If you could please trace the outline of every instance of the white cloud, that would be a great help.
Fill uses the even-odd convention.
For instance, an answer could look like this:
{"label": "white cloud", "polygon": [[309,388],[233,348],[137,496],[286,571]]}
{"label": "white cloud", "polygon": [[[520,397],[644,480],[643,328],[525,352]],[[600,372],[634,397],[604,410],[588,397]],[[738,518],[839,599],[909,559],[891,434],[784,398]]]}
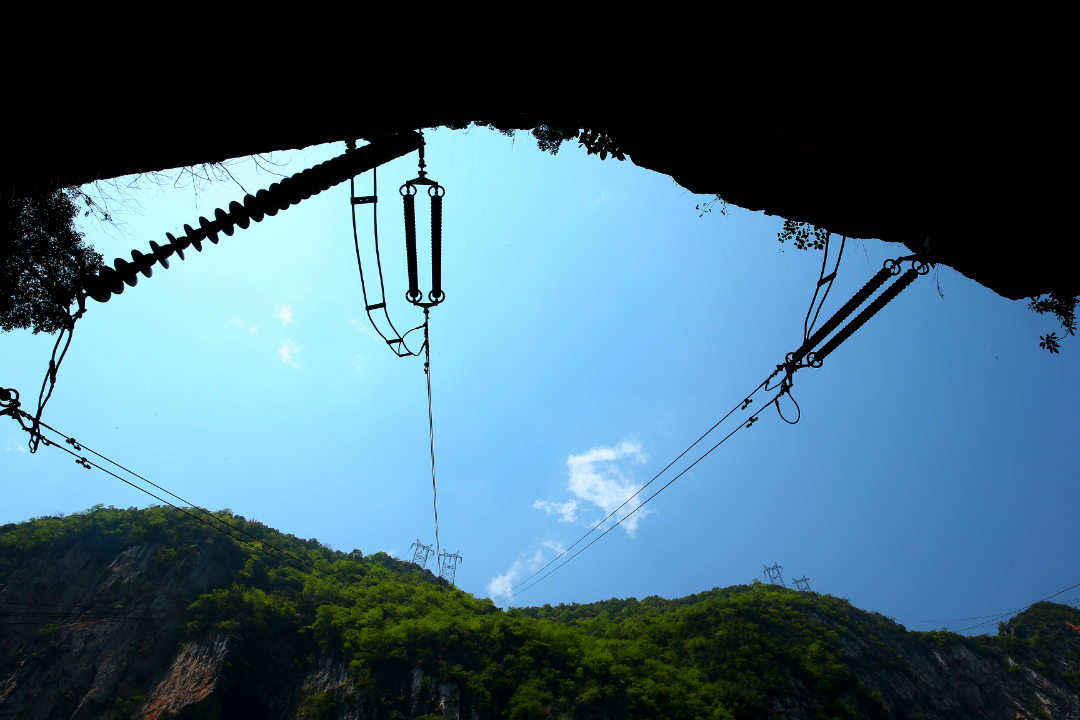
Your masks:
{"label": "white cloud", "polygon": [[293,322],[293,316],[292,309],[290,305],[285,305],[282,309],[278,316],[281,318],[283,325],[287,325]]}
{"label": "white cloud", "polygon": [[376,336],[369,323],[352,319],[348,322],[357,330],[371,338],[375,339]]}
{"label": "white cloud", "polygon": [[301,348],[291,340],[286,340],[283,345],[279,348],[278,353],[284,363],[290,365],[295,368],[299,367],[295,360],[295,356],[299,352]]}
{"label": "white cloud", "polygon": [[359,372],[362,377],[366,376],[367,372],[366,368],[362,365],[363,356],[357,355],[354,361],[354,365]]}
{"label": "white cloud", "polygon": [[577,518],[576,511],[578,504],[578,500],[572,500],[561,504],[550,501],[546,501],[536,500],[532,506],[536,509],[544,510],[549,515],[554,514],[561,515],[558,522],[568,523],[575,522]]}
{"label": "white cloud", "polygon": [[544,556],[542,550],[537,550],[532,558],[528,562],[531,570],[536,570],[541,564],[544,560]]}
{"label": "white cloud", "polygon": [[489,597],[498,597],[506,594],[510,592],[521,572],[522,564],[520,561],[515,561],[506,574],[498,575],[490,581],[487,587]]}
{"label": "white cloud", "polygon": [[[237,329],[242,329],[245,325],[241,318],[237,318],[230,323]],[[258,325],[256,325],[249,328],[251,333],[257,333]]]}
{"label": "white cloud", "polygon": [[594,200],[594,204],[599,204],[610,198],[610,195],[606,191],[602,191],[601,195]]}
{"label": "white cloud", "polygon": [[561,541],[545,540],[542,544],[557,554],[561,554],[565,549],[564,545]]}
{"label": "white cloud", "polygon": [[[612,447],[598,446],[580,455],[569,455],[567,462],[569,478],[567,489],[578,498],[591,503],[609,514],[630,498],[641,486],[628,477],[624,469],[627,463],[645,463],[649,458],[636,440],[630,439]],[[642,510],[627,519],[623,525],[629,535],[634,536],[640,519],[650,511]],[[640,506],[640,496],[628,501],[617,515],[620,520]]]}

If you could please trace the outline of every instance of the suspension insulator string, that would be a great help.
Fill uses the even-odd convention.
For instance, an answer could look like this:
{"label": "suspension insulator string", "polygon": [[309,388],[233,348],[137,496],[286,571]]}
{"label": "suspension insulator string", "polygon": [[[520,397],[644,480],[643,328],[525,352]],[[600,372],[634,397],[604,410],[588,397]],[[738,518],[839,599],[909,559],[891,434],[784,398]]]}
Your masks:
{"label": "suspension insulator string", "polygon": [[442,229],[443,197],[445,190],[441,185],[435,185],[428,190],[431,200],[432,250],[431,270],[432,276],[432,289],[429,294],[429,300],[433,302],[440,302],[444,297],[441,284],[442,270]]}
{"label": "suspension insulator string", "polygon": [[419,289],[417,258],[417,248],[415,214],[415,198],[416,188],[408,183],[402,187],[400,191],[403,197],[405,229],[405,235],[409,288],[406,299],[414,303],[420,301],[423,297]]}
{"label": "suspension insulator string", "polygon": [[244,198],[243,203],[231,202],[227,212],[219,208],[214,211],[214,221],[200,216],[197,229],[184,225],[185,234],[179,237],[166,233],[169,242],[165,245],[151,244],[151,252],[147,254],[133,249],[131,262],[117,257],[112,267],[104,266],[82,284],[88,296],[99,302],[107,302],[113,294],[122,294],[125,285],[135,288],[139,272],[149,278],[152,274],[152,266],[159,263],[167,270],[169,258],[175,254],[184,259],[183,251],[191,246],[201,252],[203,239],[217,244],[219,232],[231,237],[235,225],[246,230],[251,221],[258,222],[350,178],[415,150],[422,140],[418,133],[404,133],[354,150],[305,170]]}
{"label": "suspension insulator string", "polygon": [[853,312],[886,282],[893,273],[891,268],[885,267],[877,273],[846,303],[793,354],[793,359],[796,364],[818,343],[826,337],[834,330]]}
{"label": "suspension insulator string", "polygon": [[912,283],[921,273],[914,267],[905,272],[902,276],[879,296],[835,336],[814,354],[814,363],[820,363],[843,342]]}

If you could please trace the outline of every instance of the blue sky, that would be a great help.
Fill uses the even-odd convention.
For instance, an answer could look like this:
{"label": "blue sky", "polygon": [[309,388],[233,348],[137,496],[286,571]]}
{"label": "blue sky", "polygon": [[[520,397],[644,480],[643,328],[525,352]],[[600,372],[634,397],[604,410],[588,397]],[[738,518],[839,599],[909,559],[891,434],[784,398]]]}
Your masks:
{"label": "blue sky", "polygon": [[[685,449],[797,347],[822,255],[782,247],[775,238],[783,220],[736,208],[699,218],[696,197],[662,175],[566,146],[553,158],[521,133],[514,141],[490,130],[428,132],[429,173],[446,186],[444,304],[432,311],[434,411],[442,547],[462,554],[457,585],[481,596],[524,578]],[[787,426],[770,410],[580,557],[511,602],[526,605],[654,595],[674,597],[761,578],[763,564],[781,563],[787,577],[808,576],[812,586],[921,629],[971,625],[943,620],[1010,611],[1080,582],[1077,470],[1074,457],[1079,346],[1070,338],[1056,357],[1039,348],[1037,338],[1057,325],[943,267],[938,295],[933,274],[920,279],[816,369],[799,372],[793,393],[803,409],[800,424]],[[412,540],[434,541],[423,361],[396,358],[367,326],[352,244],[347,185],[341,185],[154,273],[81,320],[45,421],[196,503],[233,511],[337,548],[405,555]],[[54,451],[25,452],[24,434],[11,422],[0,428],[0,523],[84,509],[97,503],[146,506],[147,497]],[[86,224],[87,237],[110,261],[243,196],[236,186],[220,182],[202,190],[170,189],[141,195],[141,208],[124,214],[125,234]],[[380,229],[391,310],[399,327],[422,319],[403,299],[406,287],[399,184],[417,173],[414,154],[380,170]],[[36,397],[54,338],[25,331],[1,335],[3,385]],[[823,320],[903,248],[869,240],[849,242]],[[290,174],[342,152],[341,144],[275,156]],[[250,192],[276,180],[247,162],[232,170]],[[358,209],[362,242],[370,243],[370,205]],[[370,193],[369,174],[358,177],[358,193]]]}

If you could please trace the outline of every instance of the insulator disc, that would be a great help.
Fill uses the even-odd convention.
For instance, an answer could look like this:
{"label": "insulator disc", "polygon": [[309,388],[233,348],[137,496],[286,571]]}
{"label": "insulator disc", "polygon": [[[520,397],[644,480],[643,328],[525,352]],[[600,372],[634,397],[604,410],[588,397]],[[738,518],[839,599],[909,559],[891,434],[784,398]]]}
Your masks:
{"label": "insulator disc", "polygon": [[124,284],[115,270],[107,265],[105,265],[98,270],[98,276],[103,287],[114,294],[121,294],[124,288]]}
{"label": "insulator disc", "polygon": [[262,189],[257,192],[256,197],[260,202],[260,204],[266,216],[274,217],[278,212],[278,208],[274,201],[274,195],[271,194],[271,191],[276,191],[278,187],[278,183],[273,183],[269,189]]}
{"label": "insulator disc", "polygon": [[214,224],[204,217],[200,217],[199,222],[200,226],[207,238],[211,240],[212,243],[217,244],[218,242],[217,232],[214,228]]}
{"label": "insulator disc", "polygon": [[114,259],[114,265],[121,280],[129,286],[134,287],[137,285],[137,271],[132,268],[130,263],[121,258]]}
{"label": "insulator disc", "polygon": [[262,200],[258,197],[249,194],[244,197],[244,207],[248,214],[254,222],[261,222],[264,216]]}
{"label": "insulator disc", "polygon": [[186,238],[190,243],[198,252],[202,251],[201,241],[198,238],[195,230],[189,225],[185,223],[184,228],[186,234]]}
{"label": "insulator disc", "polygon": [[215,218],[222,232],[224,232],[226,236],[232,236],[234,229],[233,224],[230,219],[228,214],[220,208],[216,208],[215,211]]}
{"label": "insulator disc", "polygon": [[231,215],[231,220],[242,229],[247,229],[250,224],[250,219],[248,214],[243,205],[235,201],[231,201],[229,206],[229,210]]}
{"label": "insulator disc", "polygon": [[134,262],[134,266],[146,277],[152,277],[152,269],[153,259],[148,259],[144,254],[137,250],[132,250],[131,254]]}
{"label": "insulator disc", "polygon": [[185,258],[182,247],[182,243],[175,238],[172,234],[167,232],[166,235],[170,242],[170,245],[175,253],[179,256],[182,261],[186,259]]}
{"label": "insulator disc", "polygon": [[169,269],[169,263],[167,255],[168,251],[167,249],[163,250],[161,246],[156,241],[150,241],[149,243],[156,259],[165,269]]}

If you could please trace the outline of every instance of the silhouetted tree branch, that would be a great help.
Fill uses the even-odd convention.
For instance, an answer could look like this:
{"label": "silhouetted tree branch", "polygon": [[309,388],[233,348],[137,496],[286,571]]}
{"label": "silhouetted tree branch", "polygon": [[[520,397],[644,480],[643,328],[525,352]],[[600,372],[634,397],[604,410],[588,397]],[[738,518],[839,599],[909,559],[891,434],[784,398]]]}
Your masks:
{"label": "silhouetted tree branch", "polygon": [[70,324],[69,310],[85,277],[94,272],[103,264],[102,256],[87,245],[73,223],[79,211],[74,201],[79,195],[73,190],[59,190],[51,193],[10,200],[3,204],[3,225],[4,238],[0,260],[0,279],[3,289],[0,293],[0,331],[10,331],[16,328],[33,328],[33,332],[55,333]]}

